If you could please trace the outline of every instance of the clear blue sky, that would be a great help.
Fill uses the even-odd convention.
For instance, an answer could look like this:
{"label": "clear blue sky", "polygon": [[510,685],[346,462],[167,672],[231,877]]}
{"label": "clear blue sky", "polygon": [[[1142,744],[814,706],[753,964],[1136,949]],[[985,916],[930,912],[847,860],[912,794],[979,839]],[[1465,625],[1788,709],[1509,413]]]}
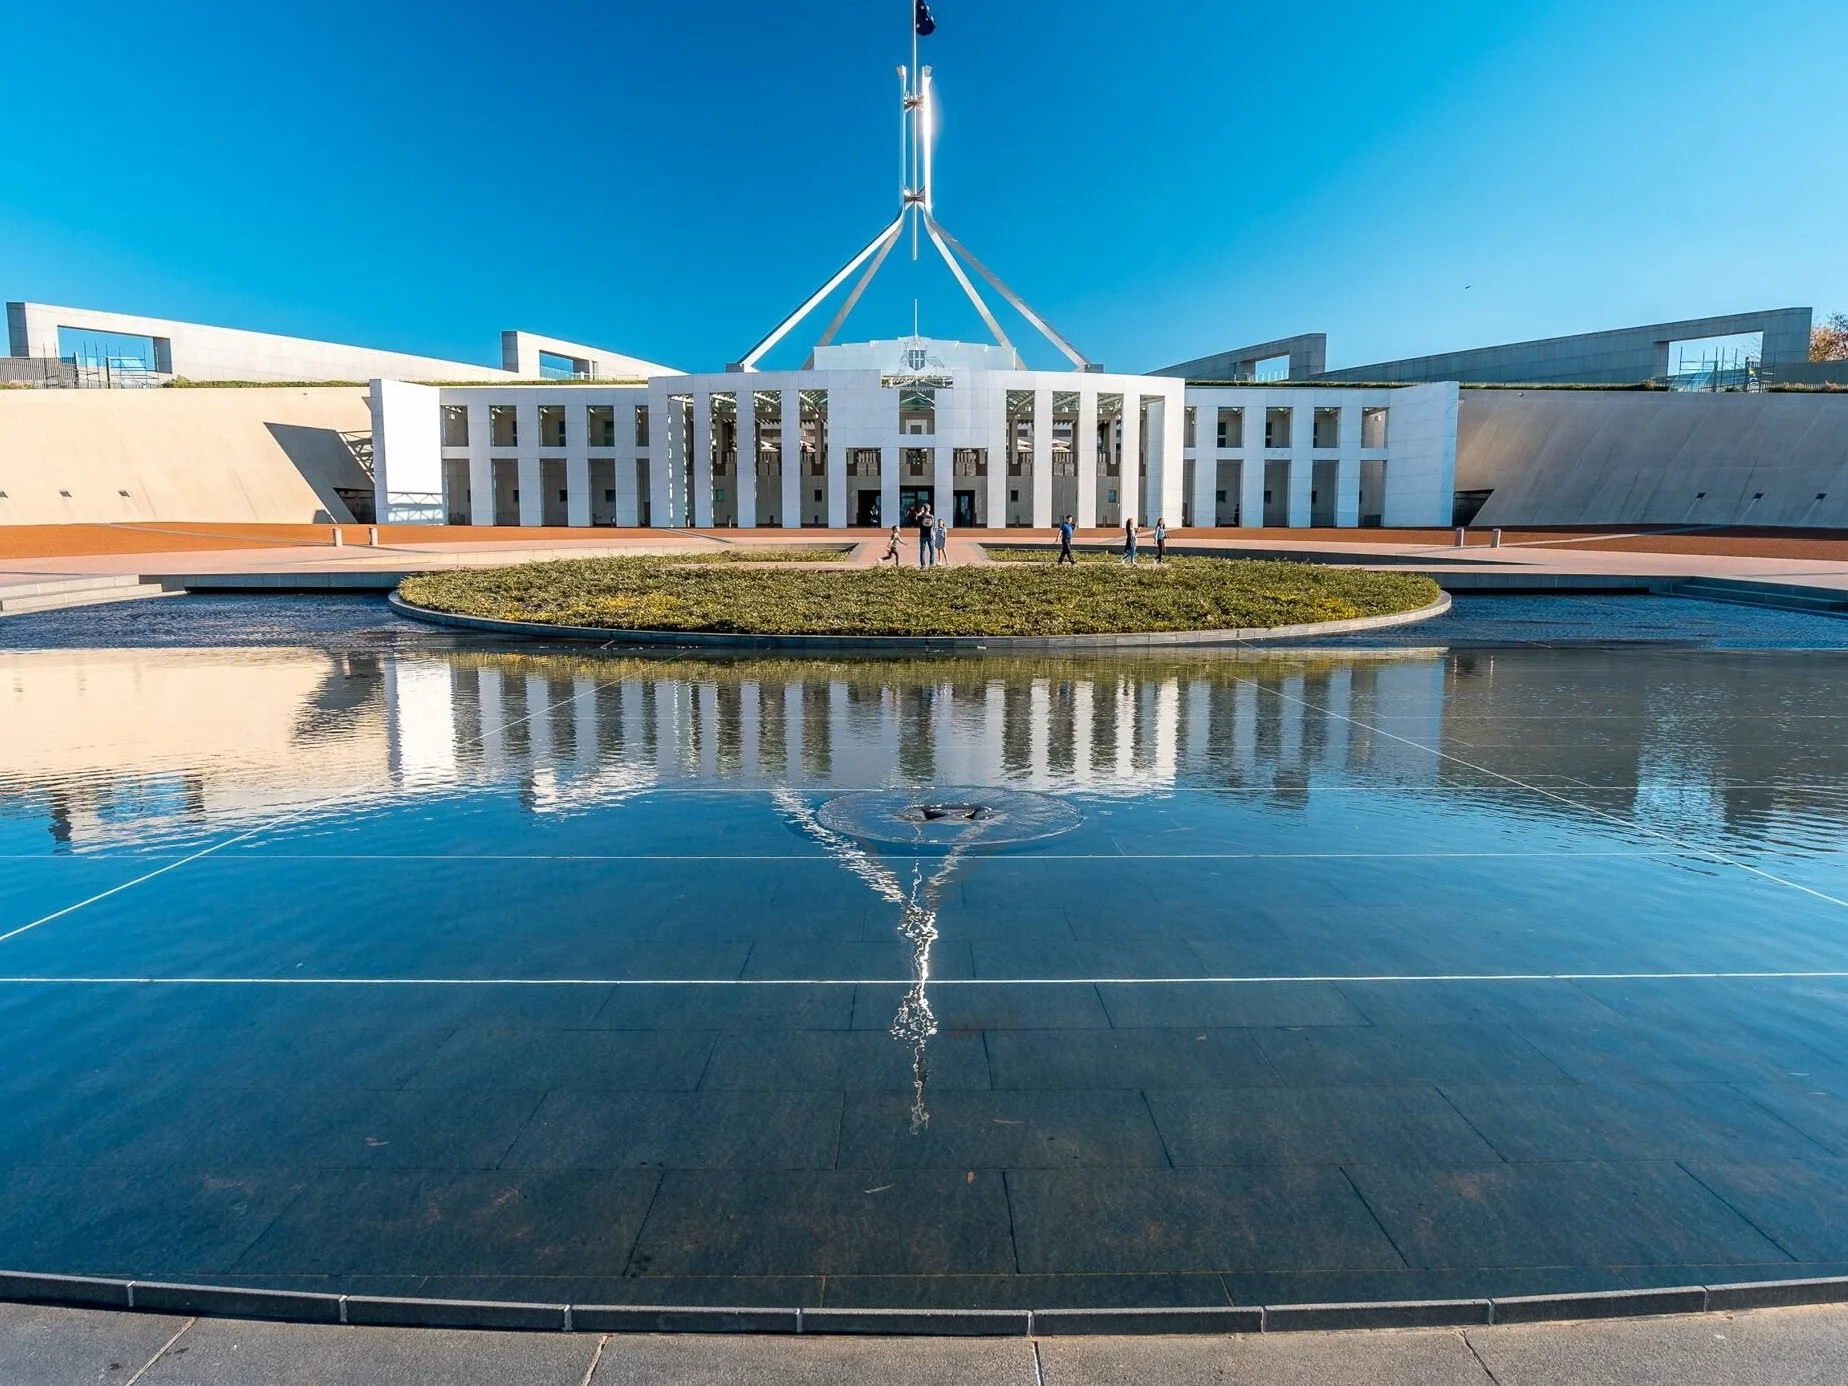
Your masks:
{"label": "clear blue sky", "polygon": [[[1796,304],[1848,310],[1847,2],[1826,0],[1258,4],[1202,0],[934,0],[939,33],[924,42],[942,103],[938,216],[1093,357],[1132,370],[1297,331],[1328,331],[1332,365],[1666,318]],[[0,296],[113,308],[497,363],[499,329],[518,326],[699,370],[736,357],[892,215],[896,196],[895,74],[906,48],[907,0],[731,0],[524,5],[333,0],[304,5],[90,3],[22,8],[6,23],[10,129],[0,149]],[[896,262],[854,318],[849,338],[908,332],[913,295],[936,336],[980,334],[939,265]]]}

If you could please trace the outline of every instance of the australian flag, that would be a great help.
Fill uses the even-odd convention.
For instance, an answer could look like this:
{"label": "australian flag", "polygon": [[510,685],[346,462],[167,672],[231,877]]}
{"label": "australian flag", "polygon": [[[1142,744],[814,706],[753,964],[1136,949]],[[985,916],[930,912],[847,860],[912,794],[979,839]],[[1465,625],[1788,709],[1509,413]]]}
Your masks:
{"label": "australian flag", "polygon": [[914,24],[916,34],[921,37],[931,35],[936,27],[934,18],[927,0],[916,0]]}

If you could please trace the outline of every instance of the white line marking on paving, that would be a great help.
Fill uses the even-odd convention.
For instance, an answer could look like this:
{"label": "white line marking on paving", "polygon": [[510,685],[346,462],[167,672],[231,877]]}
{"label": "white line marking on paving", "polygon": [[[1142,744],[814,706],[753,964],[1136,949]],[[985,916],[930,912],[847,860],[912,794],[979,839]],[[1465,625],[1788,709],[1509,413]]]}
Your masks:
{"label": "white line marking on paving", "polygon": [[[271,831],[310,813],[327,801],[316,801],[285,813],[135,878],[0,934],[0,944],[4,942],[105,899],[263,832]],[[502,725],[498,730],[503,732],[545,712],[576,701],[575,689],[572,695],[539,709],[530,710],[525,716]],[[612,686],[621,680],[610,680],[593,691]],[[478,740],[489,734],[483,731]]]}
{"label": "white line marking on paving", "polygon": [[1824,901],[1848,909],[1848,901],[1780,876],[1709,848],[1696,846],[1632,818],[1627,818],[1592,807],[1542,786],[1535,785],[1369,723],[1252,680],[1235,680],[1308,709],[1385,737],[1575,809],[1582,813],[1672,844],[1688,854],[1733,867]]}
{"label": "white line marking on paving", "polygon": [[[268,976],[18,976],[0,976],[0,985],[92,985],[408,987],[421,986],[488,987],[770,987],[912,986],[914,978],[623,978],[589,977],[533,978]],[[1474,982],[1478,983],[1661,980],[1848,980],[1848,969],[1835,970],[1741,971],[1388,974],[960,978],[932,977],[930,988],[965,986],[1250,985]]]}

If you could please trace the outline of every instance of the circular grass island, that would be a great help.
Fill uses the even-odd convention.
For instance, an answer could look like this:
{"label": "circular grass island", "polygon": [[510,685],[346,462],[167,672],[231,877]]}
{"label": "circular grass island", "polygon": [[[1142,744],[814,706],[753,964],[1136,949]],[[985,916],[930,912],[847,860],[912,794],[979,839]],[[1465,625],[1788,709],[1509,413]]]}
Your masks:
{"label": "circular grass island", "polygon": [[1232,643],[1371,628],[1425,619],[1448,609],[1449,600],[1429,578],[1410,574],[1270,561],[1175,558],[1161,565],[1006,563],[933,568],[829,568],[690,562],[675,558],[635,556],[537,562],[489,569],[457,570],[406,578],[392,600],[402,614],[443,624],[545,636],[672,644],[807,647],[927,645],[933,648],[1049,648]]}

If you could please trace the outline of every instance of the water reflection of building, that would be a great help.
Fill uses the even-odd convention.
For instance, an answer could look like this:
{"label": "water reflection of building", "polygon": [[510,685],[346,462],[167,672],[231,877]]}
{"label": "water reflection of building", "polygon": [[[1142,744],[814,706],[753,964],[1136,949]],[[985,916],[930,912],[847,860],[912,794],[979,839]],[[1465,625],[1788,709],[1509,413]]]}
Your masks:
{"label": "water reflection of building", "polygon": [[1354,778],[1397,787],[1481,782],[1481,770],[1552,787],[1610,787],[1600,804],[1681,828],[1830,837],[1848,750],[1816,729],[1832,725],[1829,667],[1768,665],[1777,656],[1661,651],[1288,652],[1139,659],[843,662],[645,658],[471,650],[394,652],[295,649],[46,651],[0,655],[0,815],[41,819],[54,840],[83,847],[253,820],[301,806],[337,813],[400,797],[510,786],[535,813],[582,810],[656,788],[713,781],[758,788],[1002,782],[1051,791],[1142,792],[1180,785],[1245,788],[1287,807],[1317,784]]}
{"label": "water reflection of building", "polygon": [[1431,754],[1357,730],[1345,718],[1391,714],[1428,746],[1441,730],[1442,662],[1428,654],[1321,657],[1308,654],[1139,660],[879,662],[699,661],[469,651],[390,654],[303,649],[28,652],[0,657],[0,706],[9,733],[0,749],[0,809],[44,816],[54,837],[83,846],[208,823],[236,824],[309,803],[340,811],[395,797],[511,784],[538,813],[586,808],[659,786],[717,780],[752,787],[1007,782],[1050,790],[1139,791],[1192,782],[1265,789],[1286,796],[1329,774],[1360,773],[1425,784],[1437,776]]}

